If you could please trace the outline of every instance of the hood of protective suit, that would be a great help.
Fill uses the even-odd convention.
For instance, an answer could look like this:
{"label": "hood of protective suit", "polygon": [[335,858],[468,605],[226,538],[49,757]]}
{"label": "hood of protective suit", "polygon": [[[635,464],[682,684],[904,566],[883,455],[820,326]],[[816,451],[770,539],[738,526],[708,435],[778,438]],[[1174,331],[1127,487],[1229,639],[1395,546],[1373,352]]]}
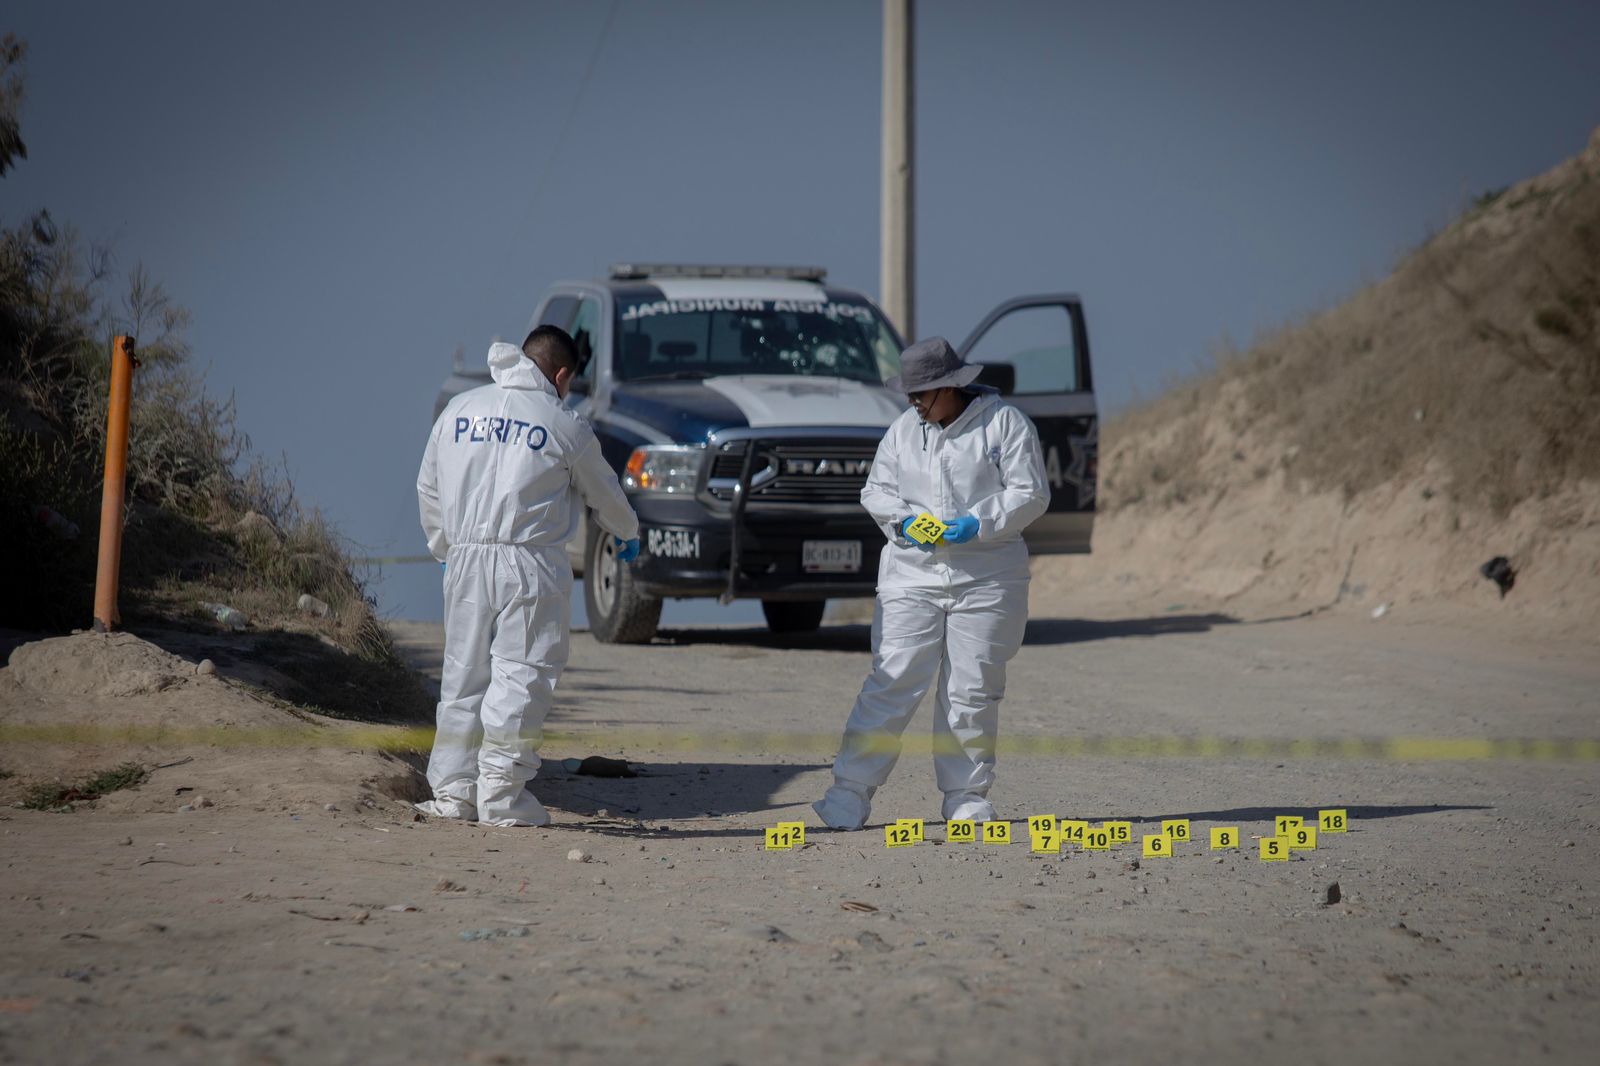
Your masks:
{"label": "hood of protective suit", "polygon": [[496,342],[490,345],[487,361],[493,381],[505,388],[541,391],[556,396],[556,388],[532,361],[526,357],[520,347],[506,342]]}
{"label": "hood of protective suit", "polygon": [[636,518],[589,425],[560,401],[555,388],[516,345],[497,343],[491,347],[487,363],[495,382],[460,393],[445,406],[433,427],[418,478],[420,515],[432,555],[444,562],[455,544],[509,544],[531,548],[560,547],[573,537],[587,507],[604,530],[626,541],[638,535]]}

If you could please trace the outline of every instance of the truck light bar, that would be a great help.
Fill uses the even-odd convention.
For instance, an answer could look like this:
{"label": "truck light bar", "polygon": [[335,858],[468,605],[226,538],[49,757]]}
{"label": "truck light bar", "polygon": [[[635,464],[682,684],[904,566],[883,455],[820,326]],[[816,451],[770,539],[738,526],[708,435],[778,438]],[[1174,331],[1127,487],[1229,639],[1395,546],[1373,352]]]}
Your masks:
{"label": "truck light bar", "polygon": [[710,265],[655,263],[616,263],[610,267],[610,278],[617,280],[632,280],[650,277],[717,278],[774,278],[818,282],[826,278],[826,268],[813,266],[751,265]]}

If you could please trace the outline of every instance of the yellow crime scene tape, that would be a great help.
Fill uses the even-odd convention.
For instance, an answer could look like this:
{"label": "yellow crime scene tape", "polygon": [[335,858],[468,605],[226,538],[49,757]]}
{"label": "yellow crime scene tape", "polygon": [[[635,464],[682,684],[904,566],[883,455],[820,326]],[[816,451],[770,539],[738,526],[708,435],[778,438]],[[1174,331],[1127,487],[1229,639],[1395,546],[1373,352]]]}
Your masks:
{"label": "yellow crime scene tape", "polygon": [[[1135,736],[1010,736],[997,742],[996,756],[1072,758],[1164,758],[1268,760],[1339,760],[1413,762],[1537,761],[1600,762],[1600,739],[1386,738],[1247,738]],[[19,724],[0,724],[0,744],[26,743],[107,747],[333,748],[424,752],[432,747],[436,733],[432,728],[312,726],[258,728]],[[627,728],[583,730],[547,730],[540,734],[543,748],[666,754],[790,755],[832,757],[841,747],[838,733],[700,732]],[[920,734],[900,739],[851,737],[850,750],[863,753],[942,754],[959,751],[955,740]]]}

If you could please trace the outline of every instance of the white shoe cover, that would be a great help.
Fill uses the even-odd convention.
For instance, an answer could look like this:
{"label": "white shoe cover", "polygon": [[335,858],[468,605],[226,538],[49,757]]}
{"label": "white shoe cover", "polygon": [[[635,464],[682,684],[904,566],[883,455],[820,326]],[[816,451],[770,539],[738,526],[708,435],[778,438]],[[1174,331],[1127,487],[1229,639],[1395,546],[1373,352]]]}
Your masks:
{"label": "white shoe cover", "polygon": [[957,820],[991,821],[996,819],[996,813],[992,804],[984,797],[971,793],[961,792],[946,794],[943,803],[943,814],[946,821]]}
{"label": "white shoe cover", "polygon": [[860,830],[864,825],[871,811],[870,797],[855,788],[836,782],[825,794],[824,798],[811,806],[825,824],[832,828],[847,830]]}
{"label": "white shoe cover", "polygon": [[480,804],[479,824],[497,827],[539,827],[549,825],[551,820],[547,811],[531,792],[524,787],[511,803],[495,802]]}
{"label": "white shoe cover", "polygon": [[465,821],[477,821],[478,815],[474,806],[459,800],[444,798],[412,803],[414,809],[428,816]]}

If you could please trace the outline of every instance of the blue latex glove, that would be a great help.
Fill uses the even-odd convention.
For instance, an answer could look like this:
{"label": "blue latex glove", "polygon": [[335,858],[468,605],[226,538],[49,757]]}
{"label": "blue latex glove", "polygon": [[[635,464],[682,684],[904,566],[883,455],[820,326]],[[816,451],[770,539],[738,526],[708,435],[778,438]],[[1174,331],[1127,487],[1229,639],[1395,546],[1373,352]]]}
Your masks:
{"label": "blue latex glove", "polygon": [[978,534],[980,526],[979,522],[973,515],[964,515],[946,524],[944,539],[947,543],[960,544],[970,541]]}
{"label": "blue latex glove", "polygon": [[620,562],[629,563],[637,558],[642,547],[638,538],[629,539],[625,543],[621,538],[613,537],[614,543],[617,549],[617,557]]}
{"label": "blue latex glove", "polygon": [[931,544],[926,544],[913,540],[907,535],[907,527],[916,520],[916,516],[909,516],[902,521],[898,526],[898,531],[901,537],[909,541],[917,549],[926,553],[931,553],[934,549],[935,545]]}

